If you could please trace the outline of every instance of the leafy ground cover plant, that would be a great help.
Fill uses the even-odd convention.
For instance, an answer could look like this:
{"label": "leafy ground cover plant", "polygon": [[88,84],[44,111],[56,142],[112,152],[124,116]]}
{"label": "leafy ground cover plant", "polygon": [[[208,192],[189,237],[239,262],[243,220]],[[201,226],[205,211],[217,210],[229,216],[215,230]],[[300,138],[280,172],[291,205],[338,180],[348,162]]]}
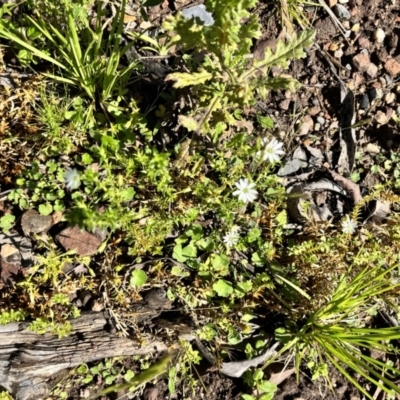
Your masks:
{"label": "leafy ground cover plant", "polygon": [[[166,81],[172,83],[155,113],[144,115],[144,106],[124,88],[128,77],[139,70],[139,61],[120,68],[121,59],[133,43],[121,47],[125,0],[111,23],[109,33],[101,19],[103,2],[98,2],[95,28],[91,27],[86,13],[77,18],[76,7],[65,7],[65,13],[48,15],[41,9],[24,20],[3,19],[0,24],[0,36],[13,41],[23,62],[48,62],[55,68],[45,76],[63,85],[71,100],[64,103],[54,98],[57,94],[43,91],[38,111],[44,132],[44,143],[37,158],[16,182],[7,199],[22,209],[37,208],[42,215],[64,210],[64,220],[91,231],[97,228],[108,233],[102,247],[102,262],[87,259],[69,253],[61,254],[48,244],[29,275],[15,286],[27,298],[26,311],[5,310],[0,316],[2,322],[16,321],[30,316],[34,331],[67,335],[70,326],[55,319],[56,311],[65,319],[80,313],[68,300],[69,293],[82,289],[106,293],[118,318],[123,321],[130,299],[140,298],[140,292],[153,286],[166,287],[168,298],[196,317],[198,335],[223,361],[229,346],[239,345],[264,323],[266,309],[286,317],[286,326],[275,333],[284,345],[279,354],[294,351],[297,370],[306,363],[314,378],[328,378],[328,369],[332,364],[368,396],[343,365],[348,365],[357,373],[389,393],[396,388],[390,378],[398,373],[398,368],[371,358],[363,349],[396,352],[390,341],[399,338],[396,329],[377,330],[368,326],[367,313],[396,304],[397,275],[398,229],[395,222],[373,234],[357,222],[362,203],[344,220],[323,224],[311,220],[302,234],[296,234],[288,228],[287,194],[276,172],[276,165],[284,155],[284,143],[272,134],[273,121],[262,115],[255,117],[260,131],[244,131],[242,108],[252,105],[270,90],[299,88],[300,83],[289,77],[270,77],[271,67],[287,68],[289,62],[304,56],[304,48],[312,42],[313,32],[305,32],[277,44],[276,50],[266,49],[264,58],[250,60],[252,40],[260,36],[260,25],[250,11],[258,2],[251,0],[231,0],[223,2],[207,1],[207,9],[213,13],[214,25],[204,27],[199,20],[186,19],[179,13],[166,19],[162,27],[170,37],[163,48],[155,39],[144,39],[141,33],[132,36],[152,45],[161,55],[167,55],[174,44],[182,55],[179,66],[168,74]],[[186,351],[168,377],[171,394],[178,378],[193,380],[188,364],[197,360],[191,348]],[[263,399],[271,399],[276,387],[268,382],[259,368],[246,379]],[[167,371],[171,359],[170,354],[147,374],[129,380],[125,386],[140,385]],[[63,267],[68,263],[83,264],[88,272],[78,279],[65,278]],[[88,380],[105,372],[83,367],[80,371]],[[375,199],[388,200],[392,195],[382,190],[370,195]],[[15,219],[2,221],[3,230],[12,229]],[[25,30],[29,31],[28,40],[22,40]],[[118,374],[108,376],[110,385]],[[132,269],[132,264],[141,265],[141,269]]]}

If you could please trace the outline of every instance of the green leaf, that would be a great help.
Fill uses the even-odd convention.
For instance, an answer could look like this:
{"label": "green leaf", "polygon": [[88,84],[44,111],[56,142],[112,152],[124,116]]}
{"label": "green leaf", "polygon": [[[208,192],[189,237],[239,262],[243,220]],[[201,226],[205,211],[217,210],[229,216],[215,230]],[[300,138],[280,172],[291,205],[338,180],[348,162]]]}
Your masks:
{"label": "green leaf", "polygon": [[257,118],[258,123],[260,124],[262,128],[268,129],[272,129],[274,126],[274,122],[271,117],[266,116],[262,116],[258,115]]}
{"label": "green leaf", "polygon": [[9,214],[0,218],[0,228],[5,232],[9,231],[12,227],[14,225],[15,217],[14,215]]}
{"label": "green leaf", "polygon": [[174,246],[173,253],[172,257],[176,260],[180,262],[182,262],[186,261],[182,254],[182,245],[180,244],[178,244]]}
{"label": "green leaf", "polygon": [[171,274],[175,276],[182,277],[186,277],[190,275],[190,273],[179,266],[173,266],[171,270]]}
{"label": "green leaf", "polygon": [[200,71],[202,72],[182,73],[178,72],[169,74],[165,79],[167,81],[171,80],[176,82],[172,85],[176,88],[182,88],[188,86],[198,85],[203,84],[207,81],[211,79],[213,75],[205,70]]}
{"label": "green leaf", "polygon": [[147,280],[147,276],[145,272],[141,270],[134,270],[131,275],[130,284],[132,286],[137,287],[141,287],[145,284]]}
{"label": "green leaf", "polygon": [[282,210],[276,217],[275,220],[278,224],[279,226],[283,226],[287,224],[287,214],[286,210]]}
{"label": "green leaf", "polygon": [[188,130],[189,132],[196,131],[198,128],[198,124],[196,120],[192,117],[185,116],[183,115],[179,115],[178,119],[181,126],[182,126]]}
{"label": "green leaf", "polygon": [[53,208],[51,204],[47,203],[45,204],[43,204],[39,205],[38,210],[40,214],[45,216],[49,215],[53,212]]}
{"label": "green leaf", "polygon": [[261,380],[263,378],[264,374],[262,370],[258,369],[253,373],[253,380],[256,381]]}
{"label": "green leaf", "polygon": [[182,256],[185,257],[185,260],[189,258],[195,258],[197,255],[197,249],[193,244],[189,244],[189,245],[184,247],[182,250]]}
{"label": "green leaf", "polygon": [[93,159],[88,153],[84,153],[82,156],[82,163],[86,165],[90,165],[93,161]]}
{"label": "green leaf", "polygon": [[132,370],[128,370],[123,376],[124,379],[129,382],[135,375],[133,371]]}
{"label": "green leaf", "polygon": [[269,394],[274,394],[277,390],[277,386],[275,383],[268,381],[264,380],[258,384],[258,386],[259,390]]}
{"label": "green leaf", "polygon": [[27,50],[20,50],[17,56],[22,65],[25,66],[29,65],[33,58],[33,53]]}
{"label": "green leaf", "polygon": [[256,265],[257,266],[262,266],[266,263],[266,259],[263,257],[257,252],[256,252],[252,254],[252,263]]}
{"label": "green leaf", "polygon": [[226,281],[222,279],[218,279],[213,285],[213,289],[219,296],[223,297],[227,297],[233,293],[233,288],[231,283]]}
{"label": "green leaf", "polygon": [[254,396],[247,394],[243,394],[241,395],[242,399],[243,400],[256,400]]}
{"label": "green leaf", "polygon": [[133,199],[135,192],[133,188],[131,187],[128,188],[124,190],[122,190],[120,194],[122,199],[125,201],[129,201]]}
{"label": "green leaf", "polygon": [[213,254],[211,257],[211,265],[214,271],[224,271],[228,268],[230,261],[228,257],[229,256],[223,255]]}

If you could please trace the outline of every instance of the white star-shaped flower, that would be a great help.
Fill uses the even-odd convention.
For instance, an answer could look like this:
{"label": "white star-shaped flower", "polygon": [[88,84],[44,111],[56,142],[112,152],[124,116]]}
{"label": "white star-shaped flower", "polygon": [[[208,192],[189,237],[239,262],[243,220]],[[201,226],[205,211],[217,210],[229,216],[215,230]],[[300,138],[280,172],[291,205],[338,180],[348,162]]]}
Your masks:
{"label": "white star-shaped flower", "polygon": [[80,177],[79,172],[75,169],[69,169],[65,172],[64,179],[67,188],[71,190],[77,189],[80,185]]}
{"label": "white star-shaped flower", "polygon": [[283,143],[278,141],[274,138],[270,141],[269,142],[267,138],[263,138],[261,142],[262,148],[261,150],[257,152],[257,156],[263,161],[267,161],[271,163],[274,163],[280,160],[280,157],[286,153],[282,150],[283,144]]}
{"label": "white star-shaped flower", "polygon": [[223,240],[227,246],[228,247],[232,247],[236,245],[239,239],[239,230],[233,230],[229,232],[224,236]]}
{"label": "white star-shaped flower", "polygon": [[255,184],[251,182],[246,178],[244,179],[240,179],[238,183],[237,181],[235,184],[238,189],[238,190],[234,191],[232,195],[237,196],[239,200],[245,203],[252,202],[257,198],[258,194],[257,190],[254,189],[255,185]]}
{"label": "white star-shaped flower", "polygon": [[354,234],[357,227],[357,222],[352,219],[347,215],[345,220],[342,223],[342,232],[346,234]]}

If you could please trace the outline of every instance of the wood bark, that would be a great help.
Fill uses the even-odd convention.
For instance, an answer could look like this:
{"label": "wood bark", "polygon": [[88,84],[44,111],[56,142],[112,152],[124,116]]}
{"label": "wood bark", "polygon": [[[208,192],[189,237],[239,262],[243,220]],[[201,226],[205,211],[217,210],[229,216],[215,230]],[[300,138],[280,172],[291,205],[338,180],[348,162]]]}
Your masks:
{"label": "wood bark", "polygon": [[107,357],[137,355],[142,355],[157,352],[167,351],[167,345],[162,341],[157,339],[145,346],[141,346],[129,338],[123,338],[106,331],[107,321],[103,314],[91,312],[70,321],[73,327],[72,333],[67,337],[60,339],[56,336],[48,334],[41,335],[28,331],[28,323],[11,323],[0,327],[0,385],[10,392],[16,400],[33,400],[46,399],[50,390],[48,382],[55,375],[68,368],[72,368],[78,365]]}

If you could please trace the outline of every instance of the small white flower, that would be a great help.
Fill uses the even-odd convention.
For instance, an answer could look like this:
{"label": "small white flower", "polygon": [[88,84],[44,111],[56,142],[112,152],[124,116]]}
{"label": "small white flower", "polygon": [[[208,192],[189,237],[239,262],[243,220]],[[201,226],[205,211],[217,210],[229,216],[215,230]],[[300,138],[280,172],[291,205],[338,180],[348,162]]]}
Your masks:
{"label": "small white flower", "polygon": [[80,177],[79,172],[75,169],[69,169],[65,172],[64,177],[64,179],[66,186],[69,190],[73,190],[78,188],[80,185]]}
{"label": "small white flower", "polygon": [[345,220],[342,223],[342,232],[346,234],[354,234],[357,226],[357,222],[352,219],[347,215]]}
{"label": "small white flower", "polygon": [[239,239],[239,230],[233,230],[229,232],[224,236],[223,240],[228,247],[232,247],[236,245]]}
{"label": "small white flower", "polygon": [[257,151],[257,156],[263,161],[269,161],[270,163],[274,163],[280,160],[280,157],[286,153],[282,150],[283,144],[283,143],[278,141],[274,138],[270,141],[269,142],[267,138],[263,138],[261,142],[262,146],[262,151],[261,149],[258,153]]}
{"label": "small white flower", "polygon": [[254,188],[255,184],[250,182],[247,178],[243,179],[240,179],[238,183],[237,181],[235,184],[238,189],[238,190],[234,191],[232,195],[237,196],[239,200],[245,203],[249,202],[253,202],[257,197],[258,193]]}

